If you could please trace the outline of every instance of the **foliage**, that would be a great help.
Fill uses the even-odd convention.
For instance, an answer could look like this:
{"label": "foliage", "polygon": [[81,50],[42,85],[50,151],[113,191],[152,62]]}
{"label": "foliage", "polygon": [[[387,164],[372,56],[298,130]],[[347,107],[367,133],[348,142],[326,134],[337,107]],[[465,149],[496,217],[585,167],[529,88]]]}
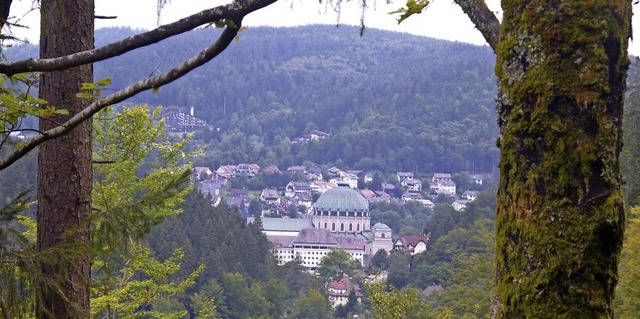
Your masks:
{"label": "foliage", "polygon": [[399,24],[406,19],[413,15],[422,13],[425,8],[431,3],[427,0],[407,0],[406,7],[399,8],[399,9],[388,13],[391,14],[401,14],[397,19],[398,23]]}
{"label": "foliage", "polygon": [[317,271],[320,277],[324,278],[326,282],[333,280],[338,280],[345,276],[351,277],[360,266],[357,261],[351,258],[350,254],[343,249],[331,249],[320,261]]}
{"label": "foliage", "polygon": [[216,319],[220,317],[220,312],[227,312],[226,308],[224,304],[224,298],[222,286],[213,278],[209,282],[202,286],[200,290],[192,294],[190,298],[192,307],[198,318],[207,319]]}
{"label": "foliage", "polygon": [[385,286],[384,282],[376,282],[378,283],[365,284],[365,289],[372,306],[373,319],[403,319],[434,318],[432,311],[422,302],[419,290],[412,288],[407,288],[400,290],[393,288],[389,291],[385,291]]}
{"label": "foliage", "polygon": [[625,234],[625,239],[620,266],[620,280],[617,287],[616,312],[616,317],[624,319],[629,318],[637,318],[640,314],[640,302],[637,297],[640,293],[640,207],[634,205],[631,210]]}
{"label": "foliage", "polygon": [[[0,286],[4,288],[0,290],[0,318],[6,319],[24,317],[28,317],[33,311],[33,284],[45,284],[46,278],[40,278],[38,268],[38,262],[41,255],[36,252],[33,243],[33,233],[24,233],[19,230],[16,220],[25,207],[25,194],[24,192],[0,208]],[[6,289],[12,287],[14,289]]]}
{"label": "foliage", "polygon": [[[137,101],[178,106],[194,105],[196,117],[203,119],[214,128],[197,136],[207,147],[206,154],[196,160],[195,165],[215,167],[232,163],[257,163],[263,166],[274,164],[281,168],[298,165],[306,160],[331,166],[340,162],[342,167],[387,171],[455,172],[460,171],[491,172],[497,163],[495,97],[494,55],[489,48],[371,29],[361,38],[356,27],[306,26],[293,28],[256,27],[243,31],[243,40],[230,47],[214,61],[193,71],[182,79],[163,87],[157,98],[150,92],[137,95]],[[160,68],[165,70],[169,64],[197,53],[201,46],[219,31],[209,28],[166,40],[148,48],[95,64],[96,79],[118,73],[113,79],[112,87],[121,87]],[[113,28],[95,31],[98,45],[108,38],[121,38],[134,34],[131,29]],[[331,133],[329,139],[303,144],[291,144],[296,139],[313,129]],[[7,51],[10,57],[26,57],[35,53],[31,46],[18,46]],[[178,111],[179,107],[166,107],[165,112]]]}
{"label": "foliage", "polygon": [[273,275],[276,262],[271,253],[270,244],[263,232],[261,226],[254,223],[248,224],[241,218],[236,208],[231,210],[223,206],[213,207],[210,201],[197,192],[193,191],[185,197],[185,201],[182,206],[183,213],[177,216],[169,218],[162,224],[154,228],[145,241],[159,258],[167,258],[174,249],[183,248],[185,253],[188,257],[178,275],[184,276],[198,268],[202,264],[208,265],[195,285],[194,290],[198,290],[209,280],[213,278],[221,282],[225,273],[239,273],[249,280],[265,281]]}
{"label": "foliage", "polygon": [[5,75],[0,75],[0,103],[3,107],[0,107],[0,149],[4,146],[8,139],[10,133],[15,132],[29,131],[30,127],[23,125],[23,121],[28,117],[47,118],[55,114],[67,115],[68,113],[65,109],[57,108],[53,106],[46,106],[46,101],[34,97],[32,93],[36,90],[38,75],[34,73],[23,73],[8,77]]}
{"label": "foliage", "polygon": [[[192,166],[184,161],[198,153],[183,153],[187,141],[168,142],[163,123],[155,121],[160,109],[150,112],[145,105],[132,108],[123,108],[119,114],[108,108],[94,122],[94,161],[99,164],[94,167],[93,208],[92,222],[94,226],[94,251],[92,255],[94,271],[93,297],[101,301],[103,307],[91,308],[95,317],[103,311],[125,315],[119,312],[133,313],[130,302],[141,284],[147,290],[152,283],[160,284],[160,280],[137,282],[133,273],[158,272],[161,266],[167,269],[161,278],[166,281],[179,268],[175,262],[177,258],[175,250],[163,265],[149,255],[148,249],[141,245],[140,240],[150,232],[152,228],[168,217],[177,215],[182,211],[178,208],[191,188],[188,182]],[[170,291],[164,286],[158,286],[156,296],[151,294],[136,298],[148,298],[144,304],[150,304],[153,298],[166,298],[168,293],[182,293],[187,287],[182,287],[182,291]],[[198,267],[184,275],[193,285],[194,275],[204,270]],[[136,260],[142,253],[146,260]],[[129,245],[135,248],[130,252]],[[116,277],[116,271],[122,275]]]}
{"label": "foliage", "polygon": [[640,140],[638,137],[640,135],[640,62],[636,56],[630,67],[628,73],[623,122],[623,132],[624,144],[620,156],[621,172],[625,181],[624,189],[625,197],[625,202],[630,206],[634,206],[640,204],[640,175],[637,173],[640,172]]}
{"label": "foliage", "polygon": [[166,261],[160,262],[151,256],[151,251],[146,247],[140,244],[132,244],[130,258],[121,271],[121,279],[112,287],[95,289],[91,304],[92,317],[99,318],[105,316],[109,318],[116,316],[120,318],[142,318],[146,317],[159,318],[181,318],[187,314],[187,309],[165,313],[154,309],[154,304],[169,300],[177,295],[185,292],[187,288],[195,284],[195,279],[204,268],[204,266],[200,267],[183,281],[175,283],[170,280],[170,276],[174,274],[180,267],[180,262],[184,257],[184,253],[178,250]]}
{"label": "foliage", "polygon": [[427,208],[419,202],[412,201],[407,203],[402,204],[394,202],[387,203],[383,202],[379,202],[370,204],[370,213],[373,224],[380,222],[385,224],[392,229],[394,234],[400,234],[403,228],[411,227],[421,229],[427,225],[427,222],[432,214],[431,209]]}
{"label": "foliage", "polygon": [[290,317],[294,319],[326,319],[330,318],[331,310],[328,300],[319,290],[309,290],[295,299],[294,299],[291,306]]}
{"label": "foliage", "polygon": [[[183,316],[187,310],[175,311],[163,314],[152,305],[159,303],[166,303],[195,283],[195,277],[205,269],[201,266],[187,275],[185,279],[173,284],[171,276],[181,268],[178,263],[184,256],[181,250],[176,250],[162,263],[151,256],[150,250],[139,242],[152,228],[166,218],[181,213],[179,206],[191,188],[188,180],[191,175],[191,165],[183,161],[197,154],[183,152],[188,140],[173,143],[168,141],[163,123],[154,121],[160,112],[159,108],[152,112],[144,105],[132,108],[124,108],[118,114],[111,109],[104,110],[94,122],[94,161],[101,164],[94,166],[93,211],[92,221],[95,226],[94,243],[94,276],[97,280],[92,289],[92,316],[97,317],[104,314],[135,318],[144,316],[169,317]],[[112,274],[118,269],[119,277]]]}
{"label": "foliage", "polygon": [[[153,120],[154,115],[145,107],[135,107],[116,114],[111,110],[104,113],[103,122],[94,132],[96,147],[94,159],[102,164],[94,168],[95,172],[93,202],[94,245],[93,249],[94,283],[92,287],[95,305],[92,309],[94,316],[104,311],[122,316],[138,316],[147,310],[137,308],[145,304],[182,292],[193,283],[194,277],[203,269],[195,269],[181,284],[163,283],[178,267],[177,260],[182,258],[180,252],[174,252],[168,260],[161,263],[151,257],[148,250],[138,242],[151,228],[165,218],[179,213],[177,208],[190,188],[186,182],[190,173],[189,164],[182,164],[185,158],[194,154],[181,152],[187,142],[170,143],[163,139],[164,131],[162,123],[156,124]],[[73,256],[79,248],[61,246],[49,252],[36,253],[33,249],[35,238],[35,222],[26,216],[16,216],[18,212],[26,207],[22,195],[11,205],[5,206],[4,211],[13,207],[3,224],[8,227],[4,233],[13,237],[6,237],[0,247],[11,249],[3,253],[3,261],[14,265],[1,268],[10,272],[13,283],[7,282],[7,286],[24,287],[17,291],[20,298],[7,300],[15,313],[6,316],[25,316],[34,297],[30,287],[34,284],[55,286],[54,282],[37,276],[37,260],[63,258],[67,255]],[[150,275],[151,279],[136,281],[137,273]],[[16,217],[25,226],[20,231],[15,222]],[[9,294],[2,297],[2,301],[16,291],[2,289]],[[23,256],[18,259],[12,257]]]}
{"label": "foliage", "polygon": [[393,250],[387,259],[388,267],[387,265],[388,271],[387,283],[397,289],[401,289],[408,285],[411,275],[410,271],[411,261],[412,257],[410,253],[398,250]]}
{"label": "foliage", "polygon": [[248,282],[242,274],[238,273],[225,273],[222,277],[221,283],[226,307],[226,311],[221,313],[222,318],[229,319],[257,318],[269,315],[269,305],[266,297],[267,293],[260,284]]}
{"label": "foliage", "polygon": [[414,260],[415,270],[413,274],[413,284],[419,287],[423,287],[436,283],[440,284],[444,287],[443,291],[428,299],[427,302],[431,307],[440,311],[447,309],[457,318],[485,318],[489,316],[493,280],[492,279],[494,263],[494,244],[495,236],[492,230],[492,223],[487,220],[478,220],[469,230],[458,228],[450,232],[438,240],[420,261]]}
{"label": "foliage", "polygon": [[387,258],[389,254],[383,249],[381,249],[376,252],[369,263],[369,269],[373,271],[382,270],[386,270],[388,265],[387,264]]}

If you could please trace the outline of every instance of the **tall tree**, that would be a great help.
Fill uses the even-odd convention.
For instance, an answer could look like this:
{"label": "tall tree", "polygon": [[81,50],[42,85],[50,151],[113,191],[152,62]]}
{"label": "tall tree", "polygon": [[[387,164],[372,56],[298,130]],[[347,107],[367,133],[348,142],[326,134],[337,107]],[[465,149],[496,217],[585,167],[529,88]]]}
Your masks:
{"label": "tall tree", "polygon": [[[41,22],[40,59],[3,64],[2,74],[8,76],[30,71],[42,71],[39,93],[42,100],[41,109],[60,110],[42,116],[37,136],[0,160],[0,170],[10,166],[37,146],[41,146],[38,158],[38,220],[37,249],[43,253],[66,248],[65,253],[53,254],[40,265],[43,276],[55,279],[56,285],[39,285],[36,295],[37,318],[75,318],[89,316],[90,247],[91,243],[89,215],[91,211],[91,117],[104,108],[146,90],[171,82],[214,58],[228,46],[237,33],[244,16],[271,3],[276,0],[238,0],[233,3],[203,11],[181,20],[134,37],[110,44],[100,49],[94,49],[94,0],[77,0],[71,1],[41,0],[40,4]],[[218,39],[194,58],[185,61],[169,71],[137,82],[108,96],[97,98],[98,87],[89,85],[89,90],[82,84],[93,82],[93,62],[107,59],[213,22],[226,26]],[[4,108],[0,112],[11,115],[12,123],[29,115],[43,115],[32,105],[13,103]],[[0,23],[5,23],[11,1],[2,1],[0,5]],[[9,133],[20,128],[10,124]],[[158,9],[167,1],[160,0]],[[96,98],[91,101],[82,98]]]}
{"label": "tall tree", "polygon": [[497,53],[498,96],[497,105],[501,137],[498,142],[501,151],[500,172],[496,218],[496,257],[494,318],[532,318],[547,317],[551,314],[558,318],[613,318],[613,302],[625,221],[619,164],[622,134],[622,107],[628,61],[627,48],[631,30],[631,1],[617,0],[501,1],[504,14],[501,26],[483,1],[456,0]]}
{"label": "tall tree", "polygon": [[501,318],[544,317],[551,313],[560,318],[611,318],[613,314],[612,302],[618,277],[618,264],[622,243],[625,217],[619,169],[623,95],[628,62],[627,47],[630,31],[631,1],[594,1],[566,0],[562,1],[503,1],[504,15],[497,52],[496,72],[499,85],[498,109],[501,138],[499,142],[501,154],[497,212],[497,246],[495,287],[497,294],[496,317]]}
{"label": "tall tree", "polygon": [[[38,225],[37,248],[42,251],[61,246],[73,246],[74,253],[60,254],[60,259],[46,261],[40,266],[44,275],[60,279],[61,283],[55,287],[43,286],[38,295],[38,318],[74,318],[87,317],[89,313],[90,248],[91,244],[89,215],[91,211],[92,175],[91,120],[87,119],[68,134],[62,137],[42,144],[38,156]],[[41,0],[41,25],[40,58],[53,58],[92,49],[94,45],[94,0],[61,1],[53,0]],[[93,83],[93,68],[91,63],[64,70],[45,73],[41,76],[40,97],[50,104],[68,111],[69,115],[58,115],[40,121],[40,131],[47,131],[85,109],[87,102],[76,97],[83,83]]]}

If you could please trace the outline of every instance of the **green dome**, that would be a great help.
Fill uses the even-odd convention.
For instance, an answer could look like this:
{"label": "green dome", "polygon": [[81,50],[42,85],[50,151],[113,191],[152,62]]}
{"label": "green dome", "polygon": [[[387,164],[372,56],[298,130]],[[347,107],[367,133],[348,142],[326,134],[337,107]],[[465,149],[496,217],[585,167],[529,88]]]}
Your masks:
{"label": "green dome", "polygon": [[348,187],[337,187],[327,191],[321,195],[313,206],[316,210],[323,211],[338,211],[342,212],[349,211],[368,211],[369,208],[367,200],[358,192]]}

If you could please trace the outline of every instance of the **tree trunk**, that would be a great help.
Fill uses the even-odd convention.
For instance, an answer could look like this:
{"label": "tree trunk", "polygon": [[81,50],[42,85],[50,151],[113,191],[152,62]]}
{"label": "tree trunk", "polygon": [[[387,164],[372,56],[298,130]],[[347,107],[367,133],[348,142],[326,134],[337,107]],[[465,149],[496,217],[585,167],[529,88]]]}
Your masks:
{"label": "tree trunk", "polygon": [[[67,135],[46,142],[40,146],[38,157],[38,231],[37,246],[39,250],[61,252],[42,264],[41,269],[44,275],[58,282],[60,290],[41,285],[37,300],[38,318],[85,318],[89,316],[90,238],[88,217],[91,210],[92,165],[91,158],[91,132],[92,122],[88,120],[82,123]],[[93,48],[94,38],[94,0],[41,0],[41,25],[40,54],[42,58],[56,57]],[[93,82],[93,69],[91,64],[62,71],[45,73],[41,76],[40,97],[53,106],[68,110],[69,116],[57,116],[40,120],[40,130],[43,131],[55,126],[84,108],[85,102],[75,97],[84,82]]]}
{"label": "tree trunk", "polygon": [[628,63],[627,49],[631,19],[631,2],[627,0],[592,1],[576,0],[502,0],[504,15],[497,51],[498,105],[501,155],[497,215],[496,295],[495,318],[612,318],[614,289],[618,279],[617,269],[622,243],[625,218],[619,169],[623,94]]}

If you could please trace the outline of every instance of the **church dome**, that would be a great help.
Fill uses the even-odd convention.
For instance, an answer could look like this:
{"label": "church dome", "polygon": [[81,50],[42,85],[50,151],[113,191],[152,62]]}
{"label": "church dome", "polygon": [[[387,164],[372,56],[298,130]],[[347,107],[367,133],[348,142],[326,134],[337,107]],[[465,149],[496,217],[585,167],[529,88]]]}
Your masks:
{"label": "church dome", "polygon": [[369,209],[367,200],[359,193],[351,188],[343,187],[337,187],[327,191],[321,195],[313,206],[316,210],[323,211],[337,211],[341,212],[352,211],[367,211]]}
{"label": "church dome", "polygon": [[377,223],[371,228],[374,230],[381,230],[379,231],[386,230],[390,230],[390,227],[383,223]]}

